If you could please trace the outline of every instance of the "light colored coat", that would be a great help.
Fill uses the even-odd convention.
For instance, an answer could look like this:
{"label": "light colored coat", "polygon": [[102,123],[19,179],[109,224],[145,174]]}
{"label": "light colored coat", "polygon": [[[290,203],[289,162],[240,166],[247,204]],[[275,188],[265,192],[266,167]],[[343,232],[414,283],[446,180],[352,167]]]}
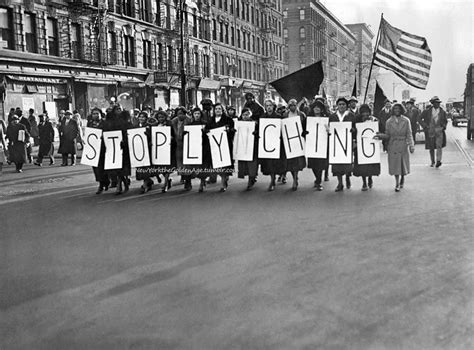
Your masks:
{"label": "light colored coat", "polygon": [[389,175],[405,175],[410,173],[410,164],[408,146],[414,146],[414,142],[412,133],[410,120],[404,116],[398,117],[400,118],[397,122],[397,117],[392,116],[386,121],[385,132],[382,138],[388,141],[387,149],[388,155]]}

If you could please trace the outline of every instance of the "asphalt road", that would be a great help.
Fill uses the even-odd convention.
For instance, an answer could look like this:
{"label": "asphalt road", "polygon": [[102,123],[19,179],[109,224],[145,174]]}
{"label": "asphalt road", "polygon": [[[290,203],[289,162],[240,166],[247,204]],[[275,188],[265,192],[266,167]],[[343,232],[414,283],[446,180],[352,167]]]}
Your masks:
{"label": "asphalt road", "polygon": [[84,166],[35,168],[29,165],[23,174],[15,174],[7,167],[0,181],[0,349],[470,349],[474,348],[473,195],[472,143],[464,142],[466,128],[450,128],[443,166],[439,169],[430,168],[428,152],[419,144],[412,158],[412,170],[401,193],[394,193],[394,180],[387,175],[386,158],[383,154],[382,175],[375,179],[375,187],[367,192],[360,192],[361,179],[353,179],[353,188],[335,194],[335,179],[326,182],[324,192],[314,192],[312,175],[308,169],[302,173],[298,192],[291,191],[290,184],[277,186],[276,192],[267,193],[268,179],[261,175],[254,191],[245,192],[245,181],[232,179],[227,193],[217,193],[219,186],[210,186],[205,193],[187,192],[175,187],[167,195],[155,190],[139,196],[137,181],[128,194],[119,197],[108,191],[97,197],[91,169]]}

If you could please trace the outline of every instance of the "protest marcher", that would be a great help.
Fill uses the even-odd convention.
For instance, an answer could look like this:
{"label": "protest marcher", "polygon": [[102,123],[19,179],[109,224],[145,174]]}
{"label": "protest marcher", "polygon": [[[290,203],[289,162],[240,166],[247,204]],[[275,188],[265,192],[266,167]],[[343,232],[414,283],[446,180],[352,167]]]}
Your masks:
{"label": "protest marcher", "polygon": [[[261,165],[261,170],[263,175],[270,176],[271,180],[268,190],[273,192],[275,189],[275,185],[276,175],[286,173],[287,164],[286,154],[284,149],[283,140],[280,140],[280,155],[279,159],[258,158]],[[276,113],[276,107],[275,103],[271,100],[265,100],[265,109],[266,111],[262,118],[271,118],[282,119],[282,116]]]}
{"label": "protest marcher", "polygon": [[235,107],[231,106],[228,106],[227,109],[227,113],[228,117],[232,118],[233,119],[239,117],[236,115],[236,111]]}
{"label": "protest marcher", "polygon": [[83,137],[84,132],[83,121],[80,114],[79,114],[77,110],[73,111],[72,119],[75,120],[78,126],[78,131],[79,131],[78,135],[77,140],[76,142],[81,145],[81,149],[83,149],[84,146]]}
{"label": "protest marcher", "polygon": [[[384,133],[387,120],[390,118],[391,114],[391,104],[390,100],[386,99],[384,102],[384,108],[380,111],[378,111],[378,115],[376,115],[379,121],[379,129],[381,133]],[[386,152],[387,150],[387,142],[388,141],[384,140],[382,141],[383,147],[383,151]]]}
{"label": "protest marcher", "polygon": [[247,190],[251,190],[256,182],[258,170],[258,123],[252,117],[251,110],[247,108],[244,108],[240,117],[239,120],[243,121],[252,122],[256,123],[255,124],[254,138],[253,161],[238,161],[238,178],[245,178],[245,176],[248,176]]}
{"label": "protest marcher", "polygon": [[[446,146],[446,134],[445,132],[447,124],[447,115],[443,108],[440,107],[441,100],[436,96],[430,100],[432,107],[427,109],[421,114],[420,123],[425,133],[425,148],[429,150],[431,162],[431,167],[436,166],[438,169],[442,164],[442,148]],[[435,150],[436,152],[436,159],[435,156]]]}
{"label": "protest marcher", "polygon": [[[329,122],[352,122],[352,127],[351,131],[353,141],[355,138],[355,124],[356,120],[354,115],[347,109],[348,101],[343,97],[339,97],[336,102],[337,106],[337,112],[329,116]],[[338,184],[335,190],[337,192],[343,191],[344,187],[343,184],[343,177],[345,174],[346,180],[346,188],[350,190],[351,184],[350,178],[352,170],[352,164],[332,164],[332,170],[333,176],[336,176],[338,180]]]}
{"label": "protest marcher", "polygon": [[159,184],[161,182],[160,175],[164,175],[164,185],[161,192],[166,193],[172,186],[172,180],[170,177],[171,174],[175,169],[177,165],[176,152],[176,147],[177,147],[175,134],[174,129],[171,125],[171,123],[168,119],[168,113],[162,110],[155,114],[154,118],[150,118],[147,122],[149,130],[151,131],[151,127],[155,126],[160,127],[171,127],[171,144],[170,165],[161,165],[157,166],[162,170],[157,173],[157,179]]}
{"label": "protest marcher", "polygon": [[211,99],[205,98],[200,103],[202,106],[202,118],[205,123],[208,123],[211,119],[212,115],[213,103]]}
{"label": "protest marcher", "polygon": [[131,122],[133,127],[136,127],[138,125],[139,121],[140,109],[136,108],[132,110],[134,111],[133,112]]}
{"label": "protest marcher", "polygon": [[[354,169],[353,174],[358,177],[362,177],[363,184],[362,187],[362,191],[367,191],[368,189],[373,187],[373,176],[377,176],[380,175],[380,163],[368,164],[358,164],[357,149],[354,149]],[[359,116],[357,119],[357,123],[370,122],[377,122],[378,120],[373,116],[370,107],[366,104],[364,104],[359,107]],[[359,144],[358,147],[362,147]]]}
{"label": "protest marcher", "polygon": [[38,140],[39,142],[38,135],[39,137],[38,123],[36,119],[36,117],[34,113],[34,109],[30,108],[29,111],[28,120],[30,124],[31,129],[30,134],[34,141],[34,145],[36,146],[39,145]]}
{"label": "protest marcher", "polygon": [[190,124],[192,120],[188,117],[188,113],[184,106],[179,106],[175,110],[176,117],[171,121],[171,125],[173,129],[175,137],[176,143],[176,162],[178,169],[178,173],[181,177],[184,182],[184,189],[188,191],[192,189],[192,182],[193,175],[186,171],[186,167],[184,167],[183,162],[184,132],[184,126]]}
{"label": "protest marcher", "polygon": [[60,143],[58,153],[62,155],[62,162],[61,166],[68,166],[68,157],[70,154],[71,162],[71,166],[74,166],[76,161],[77,145],[77,138],[79,134],[79,129],[76,121],[72,119],[72,112],[68,110],[63,117],[59,126],[59,131]]}
{"label": "protest marcher", "polygon": [[251,112],[254,120],[257,120],[264,115],[265,111],[264,107],[257,101],[255,100],[255,96],[252,92],[247,92],[245,95],[245,99],[246,101],[243,107],[244,108],[249,108]]}
{"label": "protest marcher", "polygon": [[192,120],[189,125],[201,125],[202,151],[202,164],[197,164],[192,166],[195,171],[196,177],[200,179],[199,193],[203,192],[206,185],[206,178],[210,175],[208,169],[212,168],[212,163],[209,139],[206,133],[207,129],[206,130],[207,123],[204,118],[203,112],[200,108],[196,107],[192,110]]}
{"label": "protest marcher", "polygon": [[[16,115],[20,118],[19,123],[23,125],[24,125],[30,136],[31,138],[31,125],[29,119],[23,115],[23,112],[18,106],[15,111]],[[32,150],[32,145],[29,139],[27,141],[27,158],[29,163],[33,163]]]}
{"label": "protest marcher", "polygon": [[[105,147],[103,139],[101,141],[101,147],[100,151],[99,160],[97,167],[93,167],[93,171],[96,181],[100,184],[95,194],[101,194],[104,190],[107,191],[110,185],[110,180],[104,168],[105,158]],[[103,129],[104,124],[104,115],[100,108],[96,107],[91,110],[91,114],[89,118],[88,117],[87,127],[92,128],[99,129]]]}
{"label": "protest marcher", "polygon": [[413,139],[416,144],[416,136],[418,125],[418,123],[420,119],[420,110],[415,106],[414,105],[414,99],[409,99],[411,100],[406,101],[406,117],[410,120],[411,124]]}
{"label": "protest marcher", "polygon": [[[276,112],[282,119],[287,111],[287,107],[286,106],[282,104],[278,104],[276,110]],[[287,171],[284,172],[278,175],[277,182],[279,183],[286,184],[287,182],[287,176],[286,178]]]}
{"label": "protest marcher", "polygon": [[7,127],[7,131],[6,136],[9,141],[9,161],[14,163],[16,167],[16,171],[21,174],[23,165],[27,160],[27,145],[29,141],[30,136],[25,126],[19,123],[19,119],[18,114],[12,117],[12,123]]}
{"label": "protest marcher", "polygon": [[349,110],[356,118],[357,120],[359,113],[359,111],[357,107],[358,101],[356,97],[355,96],[351,96],[349,100]]}
{"label": "protest marcher", "polygon": [[39,115],[38,136],[39,148],[36,162],[34,164],[38,166],[42,166],[42,162],[44,157],[49,157],[50,161],[50,166],[54,164],[54,155],[53,157],[54,148],[53,144],[55,135],[53,126],[48,117],[41,114]]}
{"label": "protest marcher", "polygon": [[213,114],[214,114],[211,120],[207,126],[207,129],[210,130],[221,127],[225,127],[225,130],[227,134],[228,143],[230,154],[231,161],[231,165],[221,168],[214,168],[214,165],[212,168],[215,173],[221,177],[221,187],[220,191],[223,192],[227,191],[229,177],[232,176],[234,170],[233,149],[233,139],[235,132],[233,119],[227,116],[224,107],[221,103],[214,104]]}
{"label": "protest marcher", "polygon": [[[140,192],[143,194],[151,190],[154,183],[151,177],[158,175],[154,171],[155,166],[147,166],[145,167],[138,167],[136,170],[136,180],[142,180],[143,182],[140,188]],[[148,113],[144,111],[138,113],[135,123],[132,122],[132,127],[137,128],[147,128],[145,132],[147,137],[147,146],[150,152],[151,150],[151,132],[150,128],[153,123],[147,124],[149,117]],[[154,123],[157,124],[156,118]]]}
{"label": "protest marcher", "polygon": [[[293,181],[292,190],[296,191],[298,187],[298,172],[302,170],[306,167],[306,160],[305,156],[301,156],[295,158],[287,159],[286,166],[286,171],[292,173]],[[305,137],[306,133],[306,117],[305,113],[300,111],[297,107],[297,103],[296,99],[291,99],[288,103],[288,109],[282,117],[285,118],[299,117],[303,128],[301,136]]]}
{"label": "protest marcher", "polygon": [[410,163],[408,149],[408,147],[411,154],[415,150],[410,120],[403,115],[405,111],[402,104],[397,103],[392,106],[392,115],[387,121],[384,134],[380,132],[374,137],[387,140],[389,174],[395,176],[395,191],[398,192],[403,188],[405,181],[405,176],[410,173]]}
{"label": "protest marcher", "polygon": [[[318,192],[323,190],[322,182],[322,178],[323,170],[327,172],[328,166],[329,146],[326,158],[308,158],[307,167],[312,169],[313,173],[315,177],[314,186]],[[318,100],[315,100],[310,107],[311,111],[309,116],[314,117],[328,117],[327,114],[325,104]]]}

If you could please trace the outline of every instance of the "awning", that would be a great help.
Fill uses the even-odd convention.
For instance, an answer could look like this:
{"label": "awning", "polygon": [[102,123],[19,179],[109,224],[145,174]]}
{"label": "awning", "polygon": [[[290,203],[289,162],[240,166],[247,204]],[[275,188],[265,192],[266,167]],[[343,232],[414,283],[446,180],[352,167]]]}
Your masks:
{"label": "awning", "polygon": [[37,83],[58,84],[66,84],[67,80],[66,79],[62,79],[46,77],[39,76],[17,75],[6,75],[7,78],[11,80],[27,83],[33,83],[31,84]]}
{"label": "awning", "polygon": [[130,79],[118,81],[121,87],[130,88],[144,88],[145,86],[145,82],[136,78],[132,78]]}
{"label": "awning", "polygon": [[117,84],[117,80],[112,78],[105,78],[89,76],[80,76],[80,75],[74,77],[75,82],[79,82],[91,84],[104,85],[115,85]]}
{"label": "awning", "polygon": [[220,81],[212,80],[214,79],[202,78],[199,84],[199,89],[202,90],[219,90],[221,85]]}

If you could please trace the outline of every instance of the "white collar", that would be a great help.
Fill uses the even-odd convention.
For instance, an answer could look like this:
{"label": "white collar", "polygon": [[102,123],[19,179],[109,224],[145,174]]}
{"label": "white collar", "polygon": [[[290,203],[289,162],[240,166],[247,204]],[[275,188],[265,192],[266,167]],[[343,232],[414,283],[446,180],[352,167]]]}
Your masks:
{"label": "white collar", "polygon": [[336,115],[338,116],[339,120],[339,121],[343,121],[343,120],[349,113],[349,111],[347,110],[341,115],[339,111],[336,111]]}

